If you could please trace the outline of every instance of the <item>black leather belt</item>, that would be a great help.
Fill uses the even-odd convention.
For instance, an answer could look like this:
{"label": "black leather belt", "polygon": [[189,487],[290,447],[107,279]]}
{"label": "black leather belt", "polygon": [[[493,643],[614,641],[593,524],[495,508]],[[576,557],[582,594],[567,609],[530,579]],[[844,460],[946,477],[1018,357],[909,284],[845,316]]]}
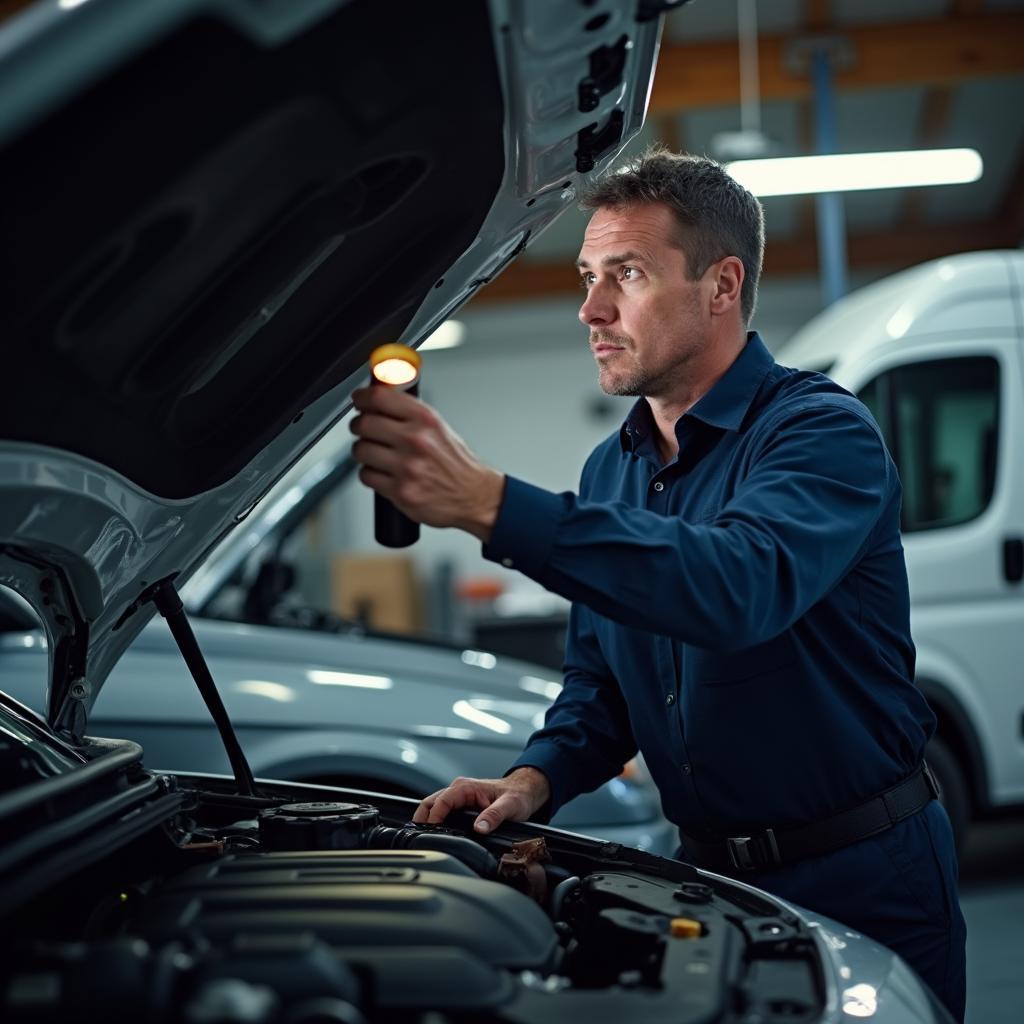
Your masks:
{"label": "black leather belt", "polygon": [[858,806],[813,823],[786,829],[762,828],[745,835],[725,836],[682,834],[686,850],[697,866],[726,873],[763,871],[836,850],[882,832],[922,809],[940,793],[929,767],[923,763],[910,777],[888,790]]}

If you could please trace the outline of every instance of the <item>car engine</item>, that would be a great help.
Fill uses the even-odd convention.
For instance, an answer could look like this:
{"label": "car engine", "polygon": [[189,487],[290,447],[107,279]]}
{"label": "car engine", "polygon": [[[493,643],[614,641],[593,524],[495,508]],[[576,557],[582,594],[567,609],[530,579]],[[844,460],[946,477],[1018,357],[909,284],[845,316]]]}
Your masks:
{"label": "car engine", "polygon": [[820,962],[813,939],[796,917],[746,888],[698,872],[685,864],[550,829],[513,824],[482,840],[459,826],[472,820],[456,814],[450,827],[410,825],[414,801],[307,786],[262,786],[259,797],[235,796],[224,779],[156,777],[164,799],[177,796],[181,810],[98,861],[50,886],[6,919],[0,1017],[6,1021],[58,1022],[136,1021],[317,1024],[328,1022],[564,1021],[576,1015],[590,1020],[786,1022],[819,1020],[824,1001]]}

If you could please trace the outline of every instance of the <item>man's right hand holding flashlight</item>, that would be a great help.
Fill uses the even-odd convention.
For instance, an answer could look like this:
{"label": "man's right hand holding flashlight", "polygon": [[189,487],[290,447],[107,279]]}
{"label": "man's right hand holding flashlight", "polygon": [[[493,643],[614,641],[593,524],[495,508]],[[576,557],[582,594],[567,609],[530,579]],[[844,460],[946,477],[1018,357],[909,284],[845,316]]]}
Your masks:
{"label": "man's right hand holding flashlight", "polygon": [[401,511],[415,521],[438,528],[455,527],[468,532],[483,542],[488,542],[503,497],[505,475],[483,464],[434,410],[411,395],[390,388],[370,387],[357,390],[352,397],[357,413],[349,427],[358,439],[353,447],[353,456],[362,466],[359,476],[362,482],[394,503]]}
{"label": "man's right hand holding flashlight", "polygon": [[[353,446],[353,456],[362,466],[359,476],[362,482],[389,500],[412,520],[434,527],[459,527],[487,544],[503,498],[505,475],[483,464],[436,412],[411,394],[385,387],[370,387],[355,391],[353,400],[357,413],[349,427],[358,439]],[[549,800],[550,786],[546,776],[536,768],[521,767],[502,779],[455,779],[451,785],[423,799],[413,819],[421,824],[442,822],[453,809],[474,808],[482,810],[473,825],[478,832],[490,832],[505,820],[525,821]]]}

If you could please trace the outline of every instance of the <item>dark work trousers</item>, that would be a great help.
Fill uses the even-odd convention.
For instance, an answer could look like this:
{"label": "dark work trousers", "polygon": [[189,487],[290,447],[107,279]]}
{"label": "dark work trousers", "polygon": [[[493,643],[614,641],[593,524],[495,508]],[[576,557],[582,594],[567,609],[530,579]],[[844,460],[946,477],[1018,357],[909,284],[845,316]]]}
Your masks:
{"label": "dark work trousers", "polygon": [[965,924],[958,900],[958,869],[951,826],[943,807],[934,799],[926,808],[883,833],[822,856],[810,858],[771,871],[735,875],[738,879],[844,924],[895,951],[920,975],[958,1023],[964,1019],[966,997]]}

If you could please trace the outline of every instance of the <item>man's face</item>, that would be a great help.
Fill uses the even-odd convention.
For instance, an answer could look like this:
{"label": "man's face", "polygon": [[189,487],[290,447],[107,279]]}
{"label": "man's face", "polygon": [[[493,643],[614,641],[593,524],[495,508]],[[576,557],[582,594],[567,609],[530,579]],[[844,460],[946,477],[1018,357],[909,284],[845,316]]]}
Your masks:
{"label": "man's face", "polygon": [[587,228],[577,264],[587,296],[579,312],[580,320],[590,328],[590,344],[599,368],[599,384],[607,394],[658,397],[671,395],[680,382],[685,382],[687,364],[706,350],[711,325],[704,280],[690,281],[685,255],[675,242],[681,230],[670,209],[659,203],[618,208],[600,208],[594,212]]}

